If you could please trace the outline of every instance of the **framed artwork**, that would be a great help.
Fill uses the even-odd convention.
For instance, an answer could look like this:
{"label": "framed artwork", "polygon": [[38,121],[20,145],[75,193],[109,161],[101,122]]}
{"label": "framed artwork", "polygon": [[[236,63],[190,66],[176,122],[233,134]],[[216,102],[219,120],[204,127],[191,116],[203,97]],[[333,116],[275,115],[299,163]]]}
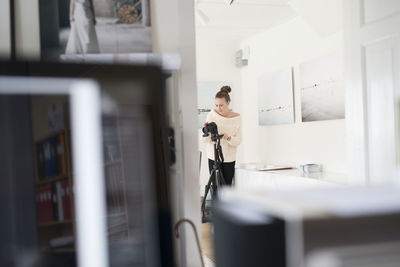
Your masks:
{"label": "framed artwork", "polygon": [[262,75],[258,80],[258,117],[260,126],[269,125],[287,124],[294,123],[293,84],[293,79],[292,68],[288,67],[279,71]]}
{"label": "framed artwork", "polygon": [[[197,87],[198,91],[198,128],[202,128],[204,123],[206,122],[207,115],[211,110],[215,108],[215,104],[214,102],[215,96],[221,88],[222,86],[226,85],[230,86],[232,85],[228,82],[217,81],[213,82],[199,82]],[[232,102],[231,101],[230,106],[232,106]]]}
{"label": "framed artwork", "polygon": [[40,0],[39,3],[42,59],[53,59],[57,60],[62,55],[103,54],[128,53],[148,53],[152,52],[152,43],[150,23],[149,0]]}
{"label": "framed artwork", "polygon": [[0,44],[0,57],[3,59],[15,59],[15,30],[14,7],[14,1],[7,0],[5,1],[0,1],[0,33],[2,40]]}
{"label": "framed artwork", "polygon": [[345,100],[344,77],[344,61],[343,54],[340,50],[300,65],[301,95],[301,100],[302,122],[326,120],[345,119]]}

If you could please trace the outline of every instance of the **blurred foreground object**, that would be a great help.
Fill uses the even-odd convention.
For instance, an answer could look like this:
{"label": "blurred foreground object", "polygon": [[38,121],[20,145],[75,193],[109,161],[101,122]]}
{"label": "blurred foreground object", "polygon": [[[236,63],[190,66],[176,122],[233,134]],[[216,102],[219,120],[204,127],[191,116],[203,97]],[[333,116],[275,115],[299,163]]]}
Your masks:
{"label": "blurred foreground object", "polygon": [[241,266],[241,263],[252,263],[247,266],[286,266],[290,267],[299,266],[315,267],[320,266],[338,267],[369,266],[397,266],[400,259],[400,230],[398,226],[400,222],[400,190],[398,186],[392,185],[367,187],[332,188],[274,193],[257,190],[240,191],[231,189],[225,189],[221,191],[219,204],[215,209],[214,215],[215,233],[215,249],[217,266]]}

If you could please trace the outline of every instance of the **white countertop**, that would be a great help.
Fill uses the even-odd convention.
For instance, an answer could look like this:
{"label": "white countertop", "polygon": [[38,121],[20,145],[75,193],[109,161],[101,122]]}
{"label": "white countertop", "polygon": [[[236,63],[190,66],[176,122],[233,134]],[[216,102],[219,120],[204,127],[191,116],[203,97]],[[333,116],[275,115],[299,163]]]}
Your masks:
{"label": "white countertop", "polygon": [[278,170],[264,171],[260,170],[244,168],[236,168],[236,171],[240,171],[240,170],[252,172],[263,173],[272,173],[274,174],[288,176],[302,178],[307,178],[312,179],[329,182],[340,184],[345,184],[346,179],[346,175],[342,174],[327,172],[306,173],[302,173],[299,169],[293,168],[294,169]]}
{"label": "white countertop", "polygon": [[302,189],[307,188],[341,186],[346,185],[346,175],[326,172],[308,173],[303,174],[299,169],[276,170],[266,171],[262,171],[251,168],[238,167],[235,171],[235,185],[238,189],[245,188],[255,188],[259,189],[262,188],[270,190]]}

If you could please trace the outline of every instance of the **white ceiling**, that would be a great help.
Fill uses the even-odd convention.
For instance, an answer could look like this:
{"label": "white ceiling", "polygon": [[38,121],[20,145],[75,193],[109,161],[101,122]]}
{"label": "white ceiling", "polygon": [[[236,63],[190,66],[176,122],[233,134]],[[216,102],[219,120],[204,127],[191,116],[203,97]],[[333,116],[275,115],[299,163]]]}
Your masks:
{"label": "white ceiling", "polygon": [[240,41],[261,31],[265,31],[296,17],[300,16],[321,36],[327,35],[336,32],[342,28],[342,0],[234,0],[232,5],[229,4],[231,0],[196,0],[195,4],[196,10],[196,33],[198,37],[210,38],[224,40],[225,42]]}

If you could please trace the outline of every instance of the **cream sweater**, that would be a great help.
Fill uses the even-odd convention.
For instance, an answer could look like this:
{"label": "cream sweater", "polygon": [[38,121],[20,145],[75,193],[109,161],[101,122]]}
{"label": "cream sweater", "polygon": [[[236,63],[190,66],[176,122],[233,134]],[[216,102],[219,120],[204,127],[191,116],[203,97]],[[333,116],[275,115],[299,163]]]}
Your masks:
{"label": "cream sweater", "polygon": [[[206,121],[207,123],[214,122],[217,124],[219,134],[220,133],[224,133],[231,137],[230,141],[225,139],[221,139],[221,145],[224,158],[224,162],[232,162],[236,160],[236,155],[237,147],[241,142],[241,116],[231,118],[227,118],[220,115],[214,110],[208,113]],[[206,137],[202,137],[203,142],[206,142],[207,156],[209,159],[214,160],[214,146],[211,140],[211,136]]]}

